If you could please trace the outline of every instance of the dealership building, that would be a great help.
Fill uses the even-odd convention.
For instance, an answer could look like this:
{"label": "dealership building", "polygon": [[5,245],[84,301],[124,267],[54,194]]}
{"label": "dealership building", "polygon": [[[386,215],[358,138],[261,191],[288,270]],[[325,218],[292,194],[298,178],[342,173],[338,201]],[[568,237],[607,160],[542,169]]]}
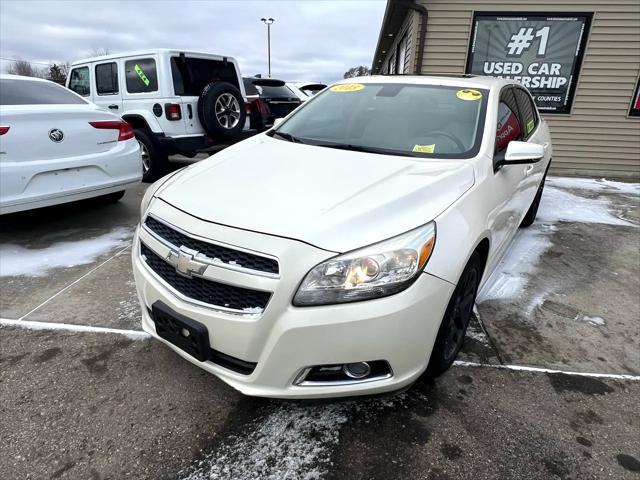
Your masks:
{"label": "dealership building", "polygon": [[554,151],[552,170],[555,174],[640,179],[640,1],[636,0],[573,0],[517,2],[513,1],[457,0],[388,0],[372,66],[372,74],[465,74],[494,75],[516,79],[529,88],[542,115],[551,127]]}

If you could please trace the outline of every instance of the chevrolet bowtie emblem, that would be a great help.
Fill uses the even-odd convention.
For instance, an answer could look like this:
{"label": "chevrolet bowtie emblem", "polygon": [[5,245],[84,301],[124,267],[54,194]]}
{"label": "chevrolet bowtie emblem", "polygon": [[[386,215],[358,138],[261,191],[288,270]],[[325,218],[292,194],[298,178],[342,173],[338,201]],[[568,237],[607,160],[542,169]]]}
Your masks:
{"label": "chevrolet bowtie emblem", "polygon": [[175,266],[176,272],[183,276],[190,277],[194,274],[202,275],[207,268],[207,264],[194,258],[199,254],[196,250],[181,246],[178,252],[170,251],[167,258],[171,264]]}

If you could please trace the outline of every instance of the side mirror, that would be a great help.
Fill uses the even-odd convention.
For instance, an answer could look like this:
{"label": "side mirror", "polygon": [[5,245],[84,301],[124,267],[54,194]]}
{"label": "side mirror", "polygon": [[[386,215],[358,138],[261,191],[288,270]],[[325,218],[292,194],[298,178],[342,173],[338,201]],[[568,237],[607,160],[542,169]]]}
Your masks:
{"label": "side mirror", "polygon": [[284,119],[282,118],[277,118],[274,120],[273,127],[276,127],[282,123]]}
{"label": "side mirror", "polygon": [[535,163],[544,157],[545,153],[544,147],[541,145],[533,143],[518,141],[512,141],[508,144],[503,163],[506,164],[522,164]]}

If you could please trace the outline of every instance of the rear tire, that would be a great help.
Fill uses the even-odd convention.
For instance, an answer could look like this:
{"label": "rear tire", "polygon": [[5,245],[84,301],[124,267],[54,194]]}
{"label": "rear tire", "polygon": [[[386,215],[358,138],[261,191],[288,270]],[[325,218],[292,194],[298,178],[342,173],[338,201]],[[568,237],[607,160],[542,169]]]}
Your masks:
{"label": "rear tire", "polygon": [[167,172],[168,166],[168,157],[156,140],[152,136],[151,132],[145,129],[135,129],[134,132],[136,139],[140,145],[143,165],[143,182],[150,183],[160,178]]}
{"label": "rear tire", "polygon": [[518,228],[525,228],[531,226],[534,222],[536,218],[542,196],[547,174],[548,168],[545,172],[543,178],[539,186],[531,205],[521,223]]}
{"label": "rear tire", "polygon": [[198,114],[200,121],[209,135],[215,139],[223,141],[233,140],[241,134],[244,128],[246,117],[246,110],[244,101],[241,93],[235,86],[227,82],[217,81],[209,84],[204,88],[198,101]]}
{"label": "rear tire", "polygon": [[434,376],[442,374],[452,365],[464,342],[465,333],[471,317],[482,272],[482,262],[479,254],[474,252],[468,262],[452,295],[446,310],[436,338],[427,369],[427,374]]}

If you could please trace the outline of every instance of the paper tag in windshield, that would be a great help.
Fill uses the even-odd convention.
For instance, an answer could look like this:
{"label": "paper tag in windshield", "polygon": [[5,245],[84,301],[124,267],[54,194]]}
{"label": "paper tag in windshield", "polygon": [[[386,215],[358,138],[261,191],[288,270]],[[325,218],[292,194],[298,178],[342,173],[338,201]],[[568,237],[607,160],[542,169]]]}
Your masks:
{"label": "paper tag in windshield", "polygon": [[416,145],[414,146],[412,151],[418,153],[434,153],[435,148],[435,144],[430,144],[432,145]]}
{"label": "paper tag in windshield", "polygon": [[361,90],[365,88],[366,87],[362,84],[358,84],[355,83],[351,84],[343,84],[335,85],[330,88],[331,91],[336,92],[352,92]]}
{"label": "paper tag in windshield", "polygon": [[463,90],[458,90],[456,93],[457,98],[467,101],[476,101],[481,99],[482,97],[482,93],[477,90],[469,89],[465,89]]}
{"label": "paper tag in windshield", "polygon": [[535,125],[535,121],[532,119],[528,121],[527,126],[527,134],[529,133],[534,129]]}

